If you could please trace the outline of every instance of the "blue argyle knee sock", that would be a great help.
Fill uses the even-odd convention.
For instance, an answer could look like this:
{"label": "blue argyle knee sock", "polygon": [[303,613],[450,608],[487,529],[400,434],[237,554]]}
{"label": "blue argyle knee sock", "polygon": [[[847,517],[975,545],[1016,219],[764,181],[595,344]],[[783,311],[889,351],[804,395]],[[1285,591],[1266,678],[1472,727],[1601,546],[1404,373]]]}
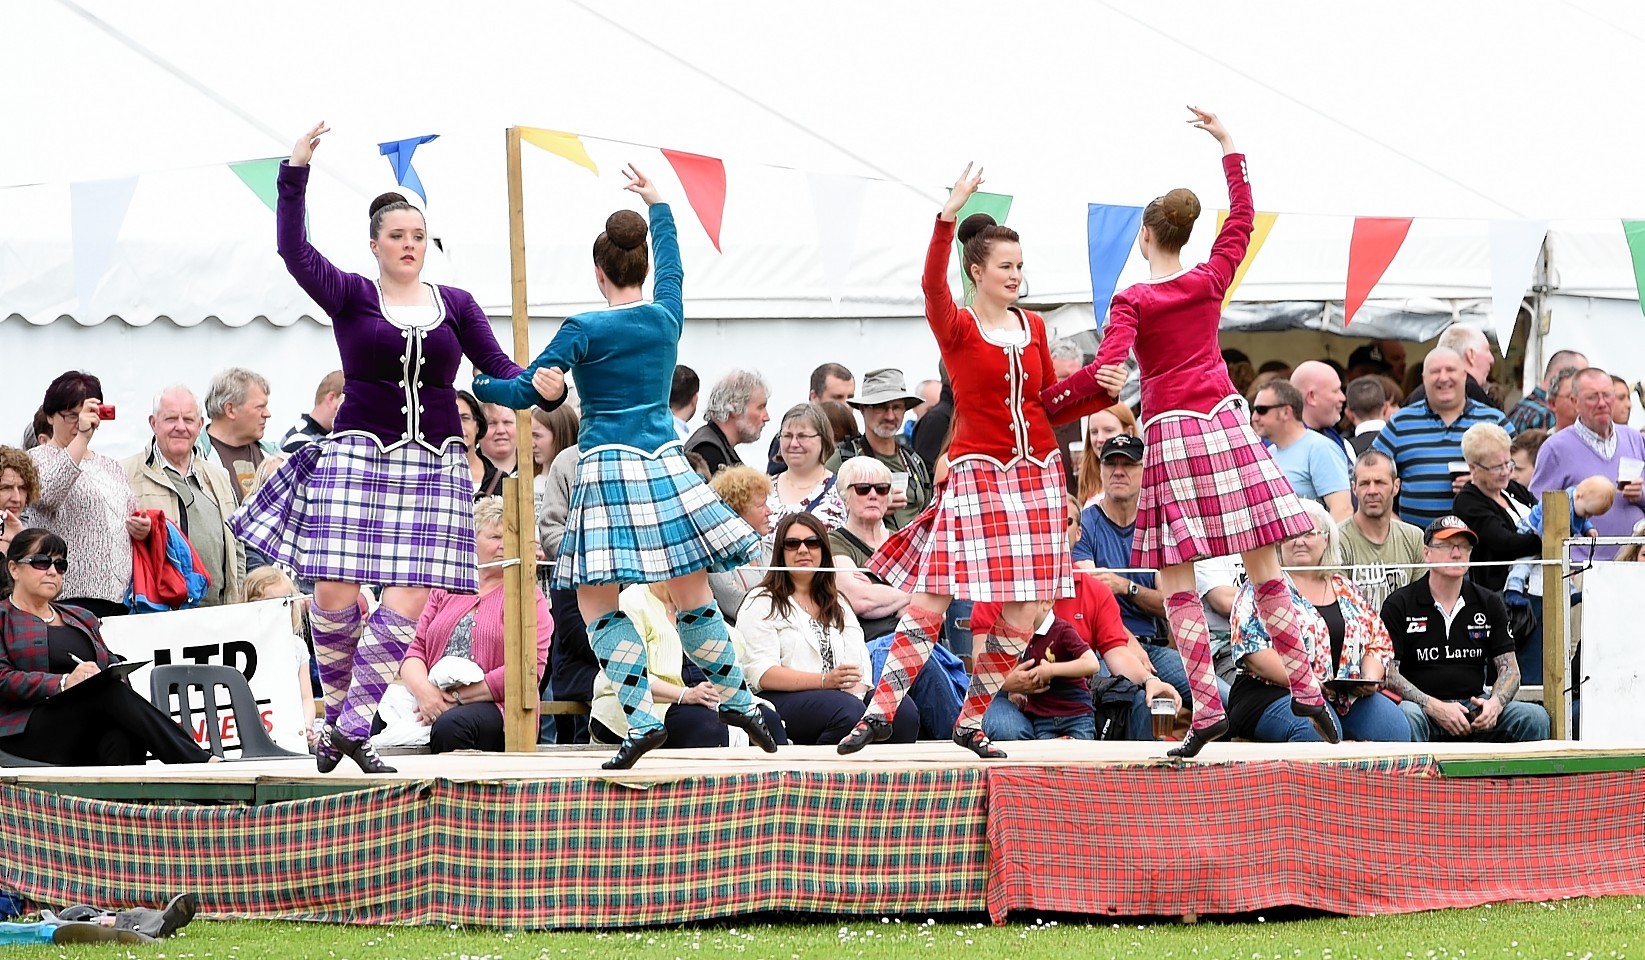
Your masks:
{"label": "blue argyle knee sock", "polygon": [[630,729],[630,736],[641,735],[663,725],[656,715],[647,674],[648,659],[645,645],[629,617],[621,611],[614,611],[598,618],[588,627],[588,639],[624,710]]}
{"label": "blue argyle knee sock", "polygon": [[752,697],[747,688],[742,670],[738,664],[726,624],[717,606],[712,604],[677,613],[676,624],[681,643],[686,653],[704,672],[719,694],[721,710],[750,714],[755,708]]}

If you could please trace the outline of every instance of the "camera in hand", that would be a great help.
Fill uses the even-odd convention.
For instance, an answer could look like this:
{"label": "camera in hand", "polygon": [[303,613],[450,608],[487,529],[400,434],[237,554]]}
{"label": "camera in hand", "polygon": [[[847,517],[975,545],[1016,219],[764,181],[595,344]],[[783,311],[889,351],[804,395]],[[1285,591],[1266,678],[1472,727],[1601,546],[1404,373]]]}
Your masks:
{"label": "camera in hand", "polygon": [[111,404],[103,404],[98,407],[98,415],[100,420],[107,421],[113,421],[116,417],[116,407]]}

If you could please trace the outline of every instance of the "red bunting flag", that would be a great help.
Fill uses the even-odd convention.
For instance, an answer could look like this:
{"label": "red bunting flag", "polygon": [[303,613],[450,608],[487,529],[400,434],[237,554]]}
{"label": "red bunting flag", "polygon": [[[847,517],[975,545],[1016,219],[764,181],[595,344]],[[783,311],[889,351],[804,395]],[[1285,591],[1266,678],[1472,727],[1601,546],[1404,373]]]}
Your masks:
{"label": "red bunting flag", "polygon": [[662,149],[663,154],[671,164],[684,189],[687,199],[716,250],[720,251],[720,236],[726,193],[726,177],[723,162],[716,158],[677,151]]}
{"label": "red bunting flag", "polygon": [[1412,223],[1412,218],[1368,218],[1356,218],[1353,225],[1349,255],[1344,310],[1344,327],[1350,323],[1386,270],[1402,245]]}

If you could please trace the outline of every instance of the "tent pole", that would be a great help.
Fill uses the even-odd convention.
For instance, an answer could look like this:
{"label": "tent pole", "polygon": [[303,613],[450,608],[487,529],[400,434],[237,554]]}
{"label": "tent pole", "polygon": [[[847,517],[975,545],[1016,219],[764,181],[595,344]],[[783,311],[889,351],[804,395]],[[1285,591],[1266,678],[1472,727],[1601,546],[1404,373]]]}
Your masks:
{"label": "tent pole", "polygon": [[[533,462],[530,454],[531,418],[529,411],[516,411],[516,438],[524,438],[524,456],[516,455],[517,477],[504,482],[506,557],[520,562],[505,568],[504,653],[505,678],[504,719],[505,749],[511,752],[536,752],[539,727],[539,695],[536,671],[536,528],[533,492]],[[514,358],[523,366],[531,362],[527,300],[520,129],[512,126],[506,132],[507,177]]]}

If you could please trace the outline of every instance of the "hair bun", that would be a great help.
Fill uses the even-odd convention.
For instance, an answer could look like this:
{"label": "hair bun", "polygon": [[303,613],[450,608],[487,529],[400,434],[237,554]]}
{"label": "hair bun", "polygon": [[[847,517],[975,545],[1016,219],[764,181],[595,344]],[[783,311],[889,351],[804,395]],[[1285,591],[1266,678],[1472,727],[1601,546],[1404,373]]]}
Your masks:
{"label": "hair bun", "polygon": [[610,215],[606,221],[605,232],[612,244],[622,250],[633,250],[644,245],[647,234],[647,224],[642,216],[631,210],[620,210]]}
{"label": "hair bun", "polygon": [[409,203],[405,196],[397,192],[389,192],[380,195],[373,200],[369,206],[368,217],[375,217],[380,209],[394,203]]}
{"label": "hair bun", "polygon": [[1201,211],[1200,201],[1192,191],[1186,188],[1177,188],[1170,191],[1161,201],[1161,211],[1167,222],[1177,227],[1189,227],[1195,222]]}
{"label": "hair bun", "polygon": [[963,220],[957,230],[957,240],[963,246],[973,237],[989,227],[995,226],[997,222],[990,214],[981,212],[972,214]]}

